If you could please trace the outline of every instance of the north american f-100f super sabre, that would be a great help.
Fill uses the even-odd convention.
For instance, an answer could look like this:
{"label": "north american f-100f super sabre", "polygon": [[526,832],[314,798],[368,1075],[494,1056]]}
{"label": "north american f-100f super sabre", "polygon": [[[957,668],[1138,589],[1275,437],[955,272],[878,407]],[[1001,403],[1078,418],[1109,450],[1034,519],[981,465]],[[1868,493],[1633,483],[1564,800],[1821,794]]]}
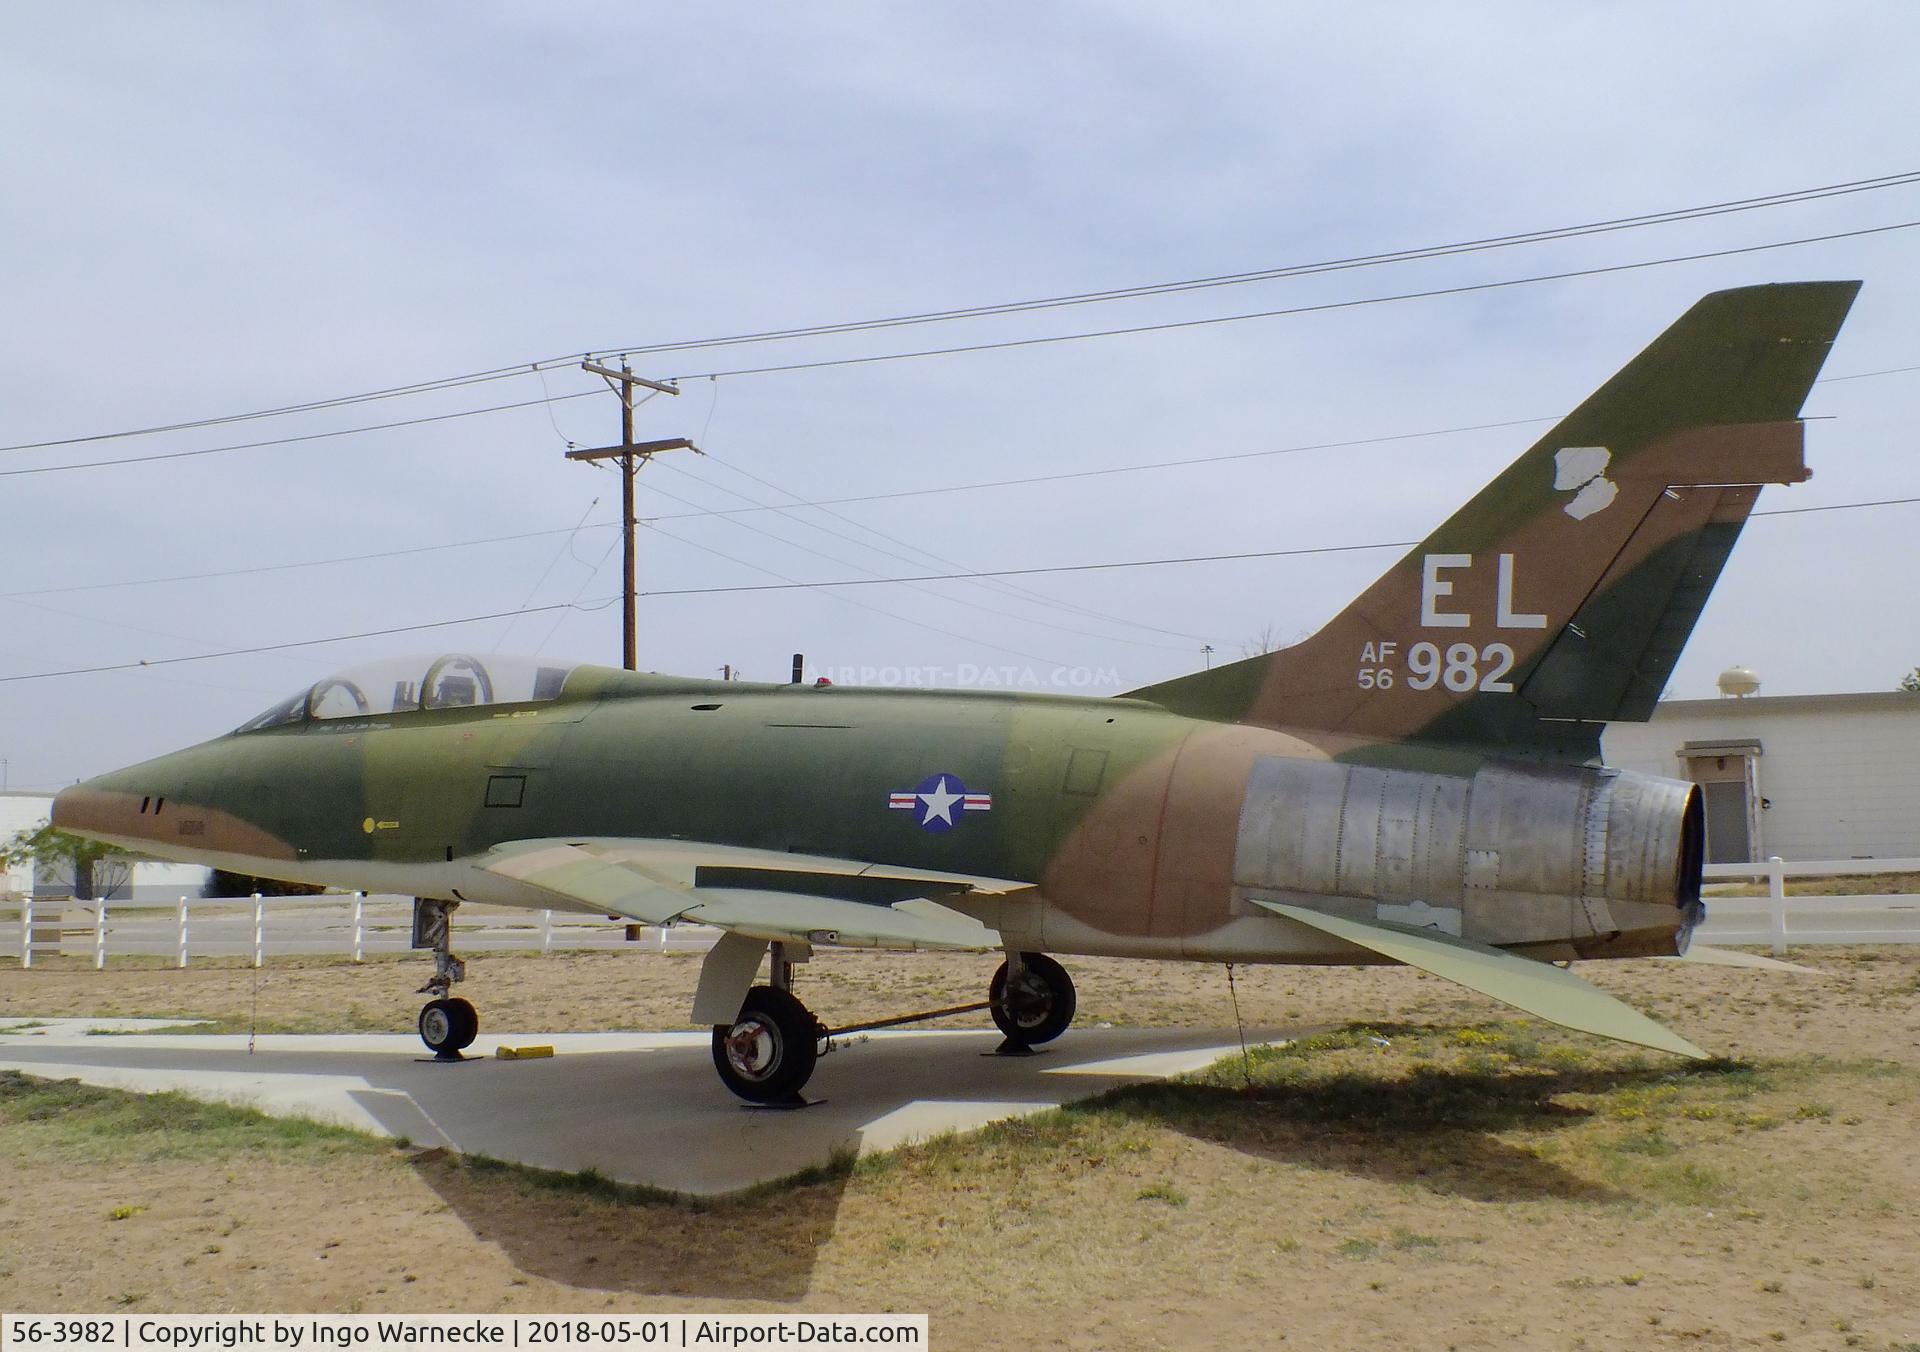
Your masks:
{"label": "north american f-100f super sabre", "polygon": [[1059,1037],[1074,1016],[1075,994],[1060,954],[1228,963],[1409,963],[1566,1026],[1692,1057],[1698,1048],[1571,974],[1567,961],[1681,953],[1702,913],[1703,807],[1696,785],[1603,767],[1598,750],[1604,723],[1648,717],[1763,485],[1804,481],[1802,405],[1859,288],[1853,281],[1751,286],[1708,295],[1318,632],[1299,645],[1109,698],[736,683],[455,654],[330,676],[221,738],[65,789],[54,803],[58,827],[149,854],[299,882],[416,896],[416,942],[437,956],[420,1028],[429,1047],[450,1054],[473,1040],[478,1015],[449,989],[462,974],[446,921],[462,901],[719,927],[692,1003],[724,1082],[749,1101],[792,1101],[830,1034],[793,991],[793,971],[819,946],[1004,949],[984,1005],[1013,1045]]}

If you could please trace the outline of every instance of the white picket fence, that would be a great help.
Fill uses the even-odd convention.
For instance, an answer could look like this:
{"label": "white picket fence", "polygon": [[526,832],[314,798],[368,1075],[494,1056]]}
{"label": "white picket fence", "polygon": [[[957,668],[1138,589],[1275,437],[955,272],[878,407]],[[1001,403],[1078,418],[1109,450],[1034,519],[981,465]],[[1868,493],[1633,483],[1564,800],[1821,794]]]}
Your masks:
{"label": "white picket fence", "polygon": [[[242,957],[260,967],[269,957],[338,954],[360,961],[370,954],[410,952],[413,900],[406,896],[353,894],[298,897],[92,902],[51,899],[0,900],[0,954],[30,968],[36,956],[90,956],[95,968],[105,968],[110,957],[159,956],[185,968],[193,958]],[[1920,895],[1787,896],[1785,879],[1920,871],[1920,859],[1893,859],[1784,862],[1777,858],[1762,863],[1708,865],[1708,882],[1766,880],[1767,897],[1707,896],[1707,918],[1694,937],[1707,945],[1767,945],[1779,956],[1791,945],[1920,943]],[[708,926],[640,927],[572,913],[465,905],[456,913],[455,946],[459,952],[706,951],[720,933]]]}
{"label": "white picket fence", "polygon": [[[193,958],[248,957],[256,968],[273,956],[348,954],[356,963],[373,954],[411,952],[412,899],[406,896],[356,894],[300,897],[179,898],[171,902],[137,901],[81,902],[65,899],[19,899],[0,903],[0,956],[13,956],[29,969],[37,956],[91,956],[94,968],[105,968],[110,957],[163,956],[184,969]],[[514,951],[543,953],[590,950],[705,951],[720,933],[707,925],[631,926],[596,916],[466,905],[455,913],[454,945],[457,952]]]}
{"label": "white picket fence", "polygon": [[1763,880],[1770,888],[1766,897],[1707,896],[1707,919],[1696,932],[1696,940],[1708,944],[1768,945],[1775,956],[1785,955],[1790,942],[1805,945],[1846,944],[1895,944],[1920,942],[1920,895],[1895,894],[1829,895],[1787,895],[1784,881],[1791,877],[1836,877],[1920,872],[1920,858],[1787,862],[1776,856],[1764,862],[1709,865],[1703,871],[1708,882]]}

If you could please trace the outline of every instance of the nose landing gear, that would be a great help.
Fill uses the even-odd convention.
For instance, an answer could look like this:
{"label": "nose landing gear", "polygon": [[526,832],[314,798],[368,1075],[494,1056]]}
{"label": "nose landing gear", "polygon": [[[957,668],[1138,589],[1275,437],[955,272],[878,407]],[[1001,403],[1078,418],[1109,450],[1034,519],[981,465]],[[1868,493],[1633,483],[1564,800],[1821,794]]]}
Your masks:
{"label": "nose landing gear", "polygon": [[417,1025],[423,1042],[439,1061],[459,1061],[463,1050],[475,1040],[479,1024],[477,1010],[467,999],[449,996],[451,985],[464,980],[466,964],[451,952],[451,915],[460,903],[427,898],[415,898],[412,947],[433,949],[436,972],[419,991],[434,997],[421,1010]]}

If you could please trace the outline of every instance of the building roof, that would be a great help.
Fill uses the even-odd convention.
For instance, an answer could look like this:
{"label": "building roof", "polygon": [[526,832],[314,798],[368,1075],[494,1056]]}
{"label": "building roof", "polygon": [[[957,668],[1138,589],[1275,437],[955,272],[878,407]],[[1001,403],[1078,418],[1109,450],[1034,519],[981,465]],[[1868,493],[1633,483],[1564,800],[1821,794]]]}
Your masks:
{"label": "building roof", "polygon": [[1920,717],[1920,693],[1896,690],[1890,691],[1826,694],[1729,697],[1706,699],[1661,701],[1656,707],[1652,719],[1690,717],[1741,717],[1785,713],[1860,712],[1910,712]]}

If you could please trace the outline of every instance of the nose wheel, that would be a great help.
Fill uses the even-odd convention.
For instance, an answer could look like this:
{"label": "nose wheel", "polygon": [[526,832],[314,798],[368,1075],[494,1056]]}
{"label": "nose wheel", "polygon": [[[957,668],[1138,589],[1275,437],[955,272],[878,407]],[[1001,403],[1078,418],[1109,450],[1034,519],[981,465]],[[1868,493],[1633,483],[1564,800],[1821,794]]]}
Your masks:
{"label": "nose wheel", "polygon": [[458,1060],[462,1050],[471,1045],[477,1034],[479,1023],[476,1008],[463,997],[433,999],[422,1008],[418,1020],[418,1029],[423,1042],[437,1059]]}
{"label": "nose wheel", "polygon": [[716,1069],[729,1090],[752,1104],[793,1104],[799,1102],[799,1092],[813,1073],[826,1030],[814,1015],[792,992],[759,984],[749,990],[734,1023],[712,1025],[712,1055]]}

